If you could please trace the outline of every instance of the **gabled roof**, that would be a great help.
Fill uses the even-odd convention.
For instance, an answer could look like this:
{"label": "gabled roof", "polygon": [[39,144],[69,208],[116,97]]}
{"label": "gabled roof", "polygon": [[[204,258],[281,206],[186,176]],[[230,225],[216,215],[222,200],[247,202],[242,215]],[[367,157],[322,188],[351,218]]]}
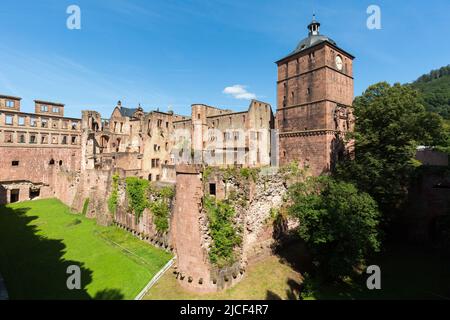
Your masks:
{"label": "gabled roof", "polygon": [[133,117],[134,113],[139,109],[137,108],[132,108],[120,107],[119,110],[122,116],[125,117]]}

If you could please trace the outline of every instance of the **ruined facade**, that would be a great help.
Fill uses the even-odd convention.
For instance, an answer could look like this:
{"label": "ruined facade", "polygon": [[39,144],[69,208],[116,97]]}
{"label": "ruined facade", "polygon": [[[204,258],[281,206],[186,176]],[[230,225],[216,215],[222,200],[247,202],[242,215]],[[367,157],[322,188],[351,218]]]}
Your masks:
{"label": "ruined facade", "polygon": [[[275,167],[296,161],[301,167],[309,167],[311,173],[317,175],[330,170],[339,158],[351,153],[352,145],[344,145],[343,137],[346,132],[353,130],[352,102],[353,98],[352,56],[338,47],[334,41],[319,33],[319,23],[314,21],[308,26],[309,34],[290,55],[278,61],[277,102],[276,117],[268,103],[252,99],[246,111],[237,112],[202,104],[192,104],[190,115],[179,115],[172,112],[149,111],[140,106],[128,108],[119,101],[107,119],[95,110],[82,110],[81,119],[64,118],[64,104],[35,100],[35,113],[29,114],[20,112],[20,98],[0,96],[0,204],[42,197],[57,197],[77,211],[104,224],[114,223],[153,244],[175,252],[177,256],[177,276],[181,285],[192,290],[206,292],[219,290],[231,286],[243,277],[248,263],[271,251],[277,230],[271,220],[272,211],[282,206],[287,186]],[[241,201],[233,205],[236,213],[233,223],[242,230],[242,243],[236,250],[236,259],[232,266],[217,268],[207,259],[212,237],[208,234],[208,218],[203,205],[204,196],[210,196],[229,201],[232,193],[240,195]],[[125,182],[126,177],[137,177],[150,181],[155,185],[174,185],[176,194],[170,206],[169,230],[163,234],[156,232],[151,211],[147,208],[138,222],[128,206]],[[265,170],[267,174],[254,177],[254,181],[225,177],[223,171],[231,168]],[[120,178],[117,212],[111,214],[106,201],[111,193],[113,176]],[[213,168],[213,175],[205,175],[205,168]],[[290,229],[288,223],[280,229]]]}
{"label": "ruined facade", "polygon": [[109,119],[102,119],[100,114],[94,111],[83,111],[82,122],[82,169],[111,169],[120,168],[134,175],[153,181],[175,182],[175,164],[238,165],[256,167],[270,165],[271,130],[274,126],[274,119],[270,104],[252,100],[247,111],[239,112],[198,104],[192,105],[192,112],[190,116],[177,115],[172,112],[153,111],[146,113],[140,106],[134,109],[123,107],[120,101]]}

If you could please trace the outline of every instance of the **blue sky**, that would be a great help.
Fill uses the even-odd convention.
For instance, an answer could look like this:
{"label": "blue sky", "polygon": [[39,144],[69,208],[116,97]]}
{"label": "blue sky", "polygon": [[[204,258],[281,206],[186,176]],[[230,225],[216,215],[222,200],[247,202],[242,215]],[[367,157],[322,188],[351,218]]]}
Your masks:
{"label": "blue sky", "polygon": [[[202,103],[239,110],[247,109],[249,101],[244,99],[255,95],[258,99],[269,102],[276,110],[276,60],[290,53],[307,33],[306,25],[310,22],[313,10],[322,24],[321,32],[335,40],[339,46],[357,57],[354,63],[355,95],[359,94],[371,84],[385,80],[389,82],[410,82],[422,74],[450,63],[450,18],[450,2],[446,0],[423,1],[419,0],[370,0],[337,1],[327,0],[239,0],[44,0],[3,0],[0,10],[0,93],[21,96],[23,100],[22,111],[33,111],[33,99],[57,100],[66,104],[66,115],[79,118],[82,109],[97,109],[107,118],[119,99],[128,107],[136,107],[139,102],[146,111],[158,108],[165,111],[170,106],[176,113],[189,114],[191,103]],[[369,30],[366,26],[367,6],[375,4],[381,7],[382,30]],[[81,9],[81,30],[66,29],[67,6],[77,4]],[[245,87],[240,98],[224,93],[224,88],[240,84]]]}

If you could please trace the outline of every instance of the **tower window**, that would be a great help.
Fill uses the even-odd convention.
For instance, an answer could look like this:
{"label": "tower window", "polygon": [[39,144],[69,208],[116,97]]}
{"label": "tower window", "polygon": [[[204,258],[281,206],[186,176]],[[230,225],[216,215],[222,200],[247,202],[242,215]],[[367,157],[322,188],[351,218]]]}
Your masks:
{"label": "tower window", "polygon": [[6,103],[6,107],[11,108],[15,107],[14,106],[14,101],[10,100],[7,100]]}
{"label": "tower window", "polygon": [[19,166],[19,161],[15,160],[13,161],[12,162],[12,166]]}

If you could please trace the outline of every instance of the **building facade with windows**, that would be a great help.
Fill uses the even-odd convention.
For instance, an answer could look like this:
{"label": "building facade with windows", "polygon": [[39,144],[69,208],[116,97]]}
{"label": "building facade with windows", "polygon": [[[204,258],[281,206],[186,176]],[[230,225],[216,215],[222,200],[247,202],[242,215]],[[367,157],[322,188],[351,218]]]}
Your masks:
{"label": "building facade with windows", "polygon": [[29,113],[21,112],[21,98],[12,96],[0,95],[0,204],[26,200],[41,196],[47,197],[59,194],[56,180],[59,172],[75,172],[80,169],[81,141],[81,119],[64,117],[64,104],[35,100],[35,113]]}

